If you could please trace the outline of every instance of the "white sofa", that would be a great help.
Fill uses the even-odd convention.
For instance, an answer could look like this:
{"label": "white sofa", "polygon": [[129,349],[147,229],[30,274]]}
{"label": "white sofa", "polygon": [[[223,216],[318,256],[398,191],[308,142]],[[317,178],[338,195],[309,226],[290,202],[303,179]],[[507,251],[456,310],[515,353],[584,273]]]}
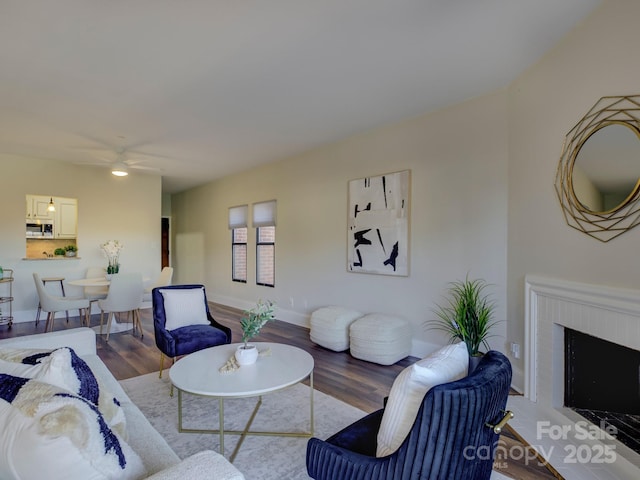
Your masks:
{"label": "white sofa", "polygon": [[120,385],[97,355],[95,332],[89,328],[83,327],[72,329],[0,340],[0,348],[19,348],[52,349],[62,347],[70,347],[87,363],[96,376],[119,400],[125,414],[128,438],[127,442],[141,458],[149,478],[154,480],[177,479],[183,480],[207,478],[229,480],[243,480],[245,476],[221,455],[211,450],[206,450],[181,460],[164,439],[152,426],[135,404],[131,402]]}

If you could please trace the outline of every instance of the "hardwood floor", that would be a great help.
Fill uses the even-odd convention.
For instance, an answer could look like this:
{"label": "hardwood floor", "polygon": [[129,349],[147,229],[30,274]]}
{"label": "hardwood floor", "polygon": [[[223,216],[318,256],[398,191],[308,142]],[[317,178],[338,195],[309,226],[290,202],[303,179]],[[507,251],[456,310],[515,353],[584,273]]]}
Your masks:
{"label": "hardwood floor", "polygon": [[[397,375],[417,358],[409,357],[391,366],[383,366],[355,359],[346,352],[338,353],[320,347],[310,342],[308,329],[277,320],[266,325],[255,341],[287,343],[306,350],[314,357],[314,385],[316,389],[352,405],[368,413],[380,409]],[[158,371],[160,355],[155,344],[151,309],[141,310],[141,318],[144,334],[143,338],[132,335],[131,331],[111,335],[108,343],[102,336],[97,336],[97,350],[100,357],[118,380]],[[561,478],[543,467],[527,464],[517,459],[502,459],[497,466],[501,474],[517,480],[527,480],[543,478]],[[211,303],[210,310],[216,320],[232,329],[232,342],[241,342],[240,318],[243,312],[233,308]],[[0,327],[0,338],[6,338],[44,332],[44,322],[40,321],[38,325],[33,322],[14,324],[12,328]],[[68,323],[61,314],[54,322],[54,331],[81,326],[79,318],[71,316]],[[522,445],[516,433],[506,430],[501,438],[504,447],[511,449],[515,445]],[[99,316],[93,315],[91,326],[99,325]]]}
{"label": "hardwood floor", "polygon": [[[338,353],[320,347],[310,342],[308,329],[277,320],[266,325],[255,341],[288,343],[299,347],[309,352],[315,359],[314,378],[314,385],[316,389],[357,407],[367,412],[371,412],[381,408],[395,378],[402,369],[417,359],[409,357],[392,366],[383,366],[355,359],[346,352]],[[102,335],[97,337],[97,353],[118,380],[158,371],[160,355],[155,345],[151,309],[141,310],[141,318],[144,334],[143,338],[132,335],[131,331],[111,335],[108,343]],[[232,342],[241,342],[240,318],[243,312],[236,309],[216,304],[210,304],[210,310],[216,320],[232,329]],[[44,322],[40,321],[37,326],[34,322],[14,324],[11,329],[0,328],[0,338],[4,338],[44,332]],[[68,324],[60,313],[54,324],[54,331],[81,326],[79,318],[71,316]],[[91,326],[99,325],[99,316],[93,315]],[[165,368],[169,364],[165,360]]]}

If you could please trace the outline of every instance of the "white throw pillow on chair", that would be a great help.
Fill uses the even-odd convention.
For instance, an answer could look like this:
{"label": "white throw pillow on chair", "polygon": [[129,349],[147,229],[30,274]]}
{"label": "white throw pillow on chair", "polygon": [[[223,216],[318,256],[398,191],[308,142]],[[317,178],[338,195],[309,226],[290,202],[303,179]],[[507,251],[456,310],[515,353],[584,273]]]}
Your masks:
{"label": "white throw pillow on chair", "polygon": [[181,327],[193,325],[210,325],[207,315],[204,300],[204,288],[191,288],[189,289],[161,289],[160,292],[163,296],[164,300],[165,318],[165,328],[170,331]]}
{"label": "white throw pillow on chair", "polygon": [[391,454],[397,450],[411,430],[424,397],[431,388],[437,385],[451,382],[467,376],[469,358],[467,348],[464,342],[459,343],[446,346],[428,356],[405,368],[394,380],[383,415],[377,438],[377,457],[383,457]]}

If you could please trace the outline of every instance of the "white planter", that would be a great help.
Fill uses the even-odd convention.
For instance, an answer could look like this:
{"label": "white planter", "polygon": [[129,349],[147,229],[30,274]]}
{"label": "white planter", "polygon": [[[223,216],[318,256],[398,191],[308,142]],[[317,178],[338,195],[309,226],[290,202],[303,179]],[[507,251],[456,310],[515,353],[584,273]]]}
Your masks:
{"label": "white planter", "polygon": [[239,365],[250,365],[256,362],[259,353],[257,347],[249,343],[245,349],[244,344],[238,347],[235,353],[236,360]]}

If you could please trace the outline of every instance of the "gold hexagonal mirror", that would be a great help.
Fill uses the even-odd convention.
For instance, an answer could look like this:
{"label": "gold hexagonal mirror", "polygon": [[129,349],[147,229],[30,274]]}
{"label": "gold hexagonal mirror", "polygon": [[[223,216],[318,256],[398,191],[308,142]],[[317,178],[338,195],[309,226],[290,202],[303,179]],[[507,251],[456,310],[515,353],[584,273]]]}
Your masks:
{"label": "gold hexagonal mirror", "polygon": [[603,96],[566,136],[556,176],[555,187],[567,225],[605,243],[640,224],[640,96]]}

